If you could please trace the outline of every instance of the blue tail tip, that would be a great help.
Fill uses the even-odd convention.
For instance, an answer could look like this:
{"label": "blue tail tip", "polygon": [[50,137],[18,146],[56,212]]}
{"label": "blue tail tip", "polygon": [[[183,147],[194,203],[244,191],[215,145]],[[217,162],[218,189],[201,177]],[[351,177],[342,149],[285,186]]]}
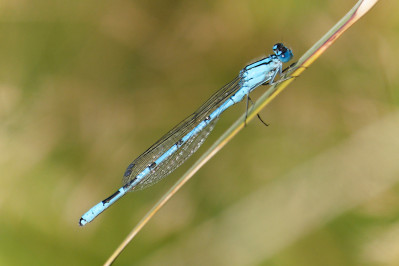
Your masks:
{"label": "blue tail tip", "polygon": [[80,226],[83,226],[87,224],[87,222],[84,218],[80,218],[79,223]]}

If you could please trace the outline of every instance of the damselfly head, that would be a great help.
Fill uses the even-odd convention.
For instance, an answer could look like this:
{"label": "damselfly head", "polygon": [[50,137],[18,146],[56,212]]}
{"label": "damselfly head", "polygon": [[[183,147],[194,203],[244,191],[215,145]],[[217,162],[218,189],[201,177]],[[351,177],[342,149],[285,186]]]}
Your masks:
{"label": "damselfly head", "polygon": [[280,61],[281,61],[284,63],[285,63],[291,60],[293,56],[293,54],[291,50],[286,47],[281,43],[278,43],[274,45],[273,48],[274,53],[276,54]]}

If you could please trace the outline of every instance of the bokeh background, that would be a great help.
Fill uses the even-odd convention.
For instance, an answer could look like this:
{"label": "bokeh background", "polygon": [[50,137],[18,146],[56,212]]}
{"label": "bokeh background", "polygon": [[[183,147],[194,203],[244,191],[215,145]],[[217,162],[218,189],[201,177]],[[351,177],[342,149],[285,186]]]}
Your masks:
{"label": "bokeh background", "polygon": [[[118,189],[126,166],[176,124],[190,114],[218,89],[237,75],[240,69],[254,60],[270,53],[273,43],[283,42],[293,49],[297,59],[309,48],[349,10],[356,1],[258,1],[164,1],[43,1],[4,0],[0,7],[0,265],[95,265],[103,263],[145,213],[211,143],[246,110],[243,102],[224,114],[207,141],[197,154],[165,180],[149,189],[129,194],[83,229],[77,225],[80,216],[92,206]],[[399,265],[399,149],[398,88],[399,22],[397,1],[381,1],[261,113],[269,128],[254,120],[196,175],[143,230],[118,259],[116,265]],[[256,99],[266,88],[259,88],[251,97]]]}

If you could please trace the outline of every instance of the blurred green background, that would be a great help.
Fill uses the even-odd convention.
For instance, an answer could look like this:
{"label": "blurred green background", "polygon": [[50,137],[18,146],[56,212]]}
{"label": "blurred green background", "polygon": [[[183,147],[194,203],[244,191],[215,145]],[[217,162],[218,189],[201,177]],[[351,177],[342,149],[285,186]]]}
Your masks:
{"label": "blurred green background", "polygon": [[[103,263],[132,228],[159,198],[218,136],[245,111],[245,104],[241,103],[224,114],[207,141],[197,154],[165,180],[149,189],[129,194],[87,226],[80,228],[77,221],[84,212],[119,188],[126,166],[176,124],[190,114],[218,89],[237,75],[240,69],[255,59],[269,54],[274,43],[283,42],[293,49],[296,60],[349,10],[355,1],[138,1],[14,1],[1,1],[0,21],[0,265],[94,265]],[[118,265],[399,265],[399,214],[398,111],[399,96],[398,89],[399,22],[397,1],[381,1],[261,113],[269,128],[255,120],[205,166],[144,229],[117,260]],[[256,99],[266,88],[259,88],[252,97]]]}

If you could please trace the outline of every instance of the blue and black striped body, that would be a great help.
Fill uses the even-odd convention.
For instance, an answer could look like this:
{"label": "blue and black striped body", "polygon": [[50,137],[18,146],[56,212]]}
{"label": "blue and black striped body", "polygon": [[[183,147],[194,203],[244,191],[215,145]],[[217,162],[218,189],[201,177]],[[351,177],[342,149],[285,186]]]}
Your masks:
{"label": "blue and black striped body", "polygon": [[269,56],[247,66],[241,70],[239,75],[234,80],[227,84],[218,91],[195,112],[180,123],[165,135],[129,165],[124,175],[124,185],[112,195],[99,203],[93,207],[81,217],[79,224],[82,226],[90,222],[97,216],[129,191],[141,189],[153,184],[169,174],[179,166],[191,155],[199,148],[213,128],[220,115],[231,106],[243,100],[253,90],[257,87],[268,82],[273,83],[277,74],[281,74],[283,63],[288,62],[293,56],[292,51],[280,43],[273,46],[274,54]]}

